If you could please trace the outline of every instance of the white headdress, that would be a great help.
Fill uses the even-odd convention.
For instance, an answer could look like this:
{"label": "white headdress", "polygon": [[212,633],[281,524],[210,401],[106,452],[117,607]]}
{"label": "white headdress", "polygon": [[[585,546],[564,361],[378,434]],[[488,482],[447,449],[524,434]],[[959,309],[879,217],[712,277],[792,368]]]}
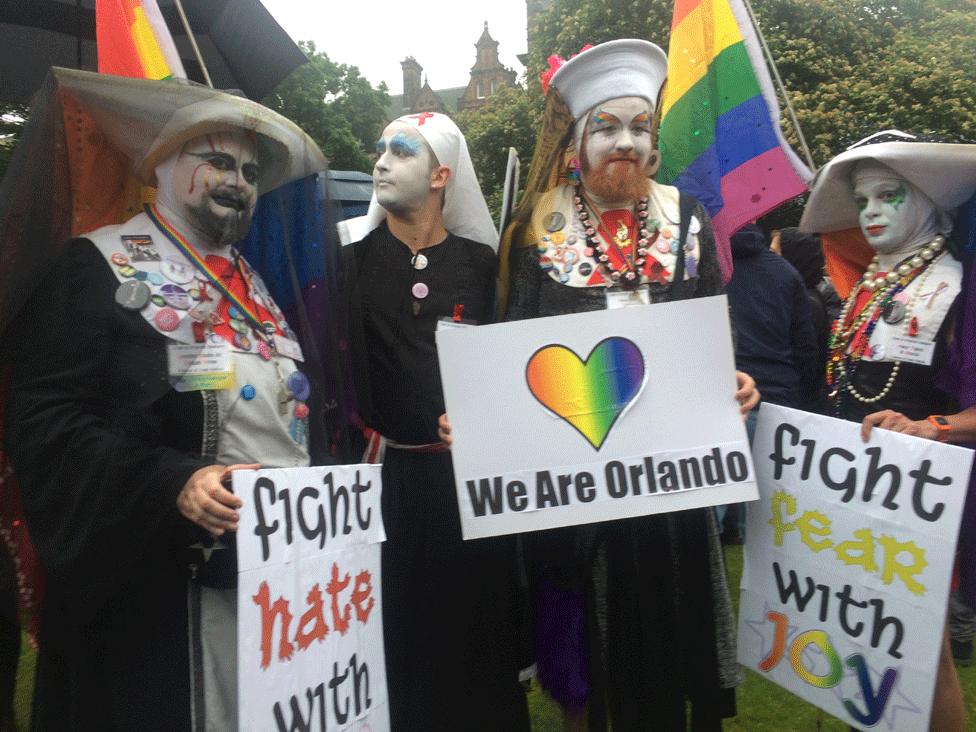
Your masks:
{"label": "white headdress", "polygon": [[[419,132],[431,148],[439,164],[451,168],[451,177],[446,187],[443,211],[444,226],[450,233],[489,245],[497,251],[498,235],[476,176],[463,134],[449,117],[437,112],[403,116],[394,121],[408,124]],[[340,223],[340,233],[345,243],[358,241],[377,228],[384,219],[387,211],[378,203],[374,192],[367,215]]]}

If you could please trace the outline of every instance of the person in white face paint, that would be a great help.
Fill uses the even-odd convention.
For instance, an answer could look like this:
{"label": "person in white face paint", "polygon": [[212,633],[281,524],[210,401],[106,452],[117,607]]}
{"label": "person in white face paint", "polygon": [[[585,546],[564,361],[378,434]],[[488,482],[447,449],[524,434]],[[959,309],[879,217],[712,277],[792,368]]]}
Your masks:
{"label": "person in white face paint", "polygon": [[[709,215],[697,201],[651,179],[660,161],[653,138],[655,108],[666,73],[666,56],[657,46],[642,40],[617,40],[585,50],[558,68],[549,80],[545,125],[529,172],[525,196],[503,241],[501,259],[504,317],[512,320],[646,304],[721,294],[723,287]],[[598,730],[685,729],[689,701],[696,730],[721,730],[721,718],[734,715],[734,688],[739,682],[731,604],[714,512],[712,508],[541,532],[530,548],[535,586],[535,659],[541,684],[564,707],[566,728]],[[737,397],[745,414],[760,398],[751,377],[740,373]]]}
{"label": "person in white face paint", "polygon": [[[233,538],[242,501],[229,490],[228,474],[237,468],[308,466],[311,386],[299,368],[302,356],[289,325],[257,275],[234,248],[248,230],[259,193],[326,167],[318,147],[292,123],[250,101],[200,87],[60,71],[63,93],[80,101],[102,125],[95,141],[130,156],[141,182],[157,186],[155,201],[127,221],[85,233],[64,245],[20,317],[7,417],[6,447],[21,486],[27,523],[48,579],[43,608],[33,722],[35,729],[223,730],[237,727],[236,558]],[[213,372],[202,376],[188,367],[187,352],[207,347]]]}
{"label": "person in white face paint", "polygon": [[354,243],[343,251],[352,322],[353,350],[360,408],[367,445],[365,461],[383,462],[383,518],[388,540],[383,544],[383,614],[390,714],[393,730],[528,730],[525,694],[520,684],[514,544],[510,537],[463,542],[450,454],[438,437],[438,418],[444,406],[434,335],[440,320],[459,327],[491,321],[494,309],[497,237],[459,129],[444,115],[426,113],[402,117],[388,125],[377,142],[373,200],[366,217],[346,223]]}
{"label": "person in white face paint", "polygon": [[[900,131],[886,131],[866,138],[831,160],[817,176],[799,227],[809,233],[833,232],[858,227],[875,254],[859,282],[852,289],[835,324],[829,342],[830,356],[827,367],[828,397],[837,417],[862,422],[862,438],[868,442],[874,426],[945,442],[968,442],[976,439],[976,408],[955,415],[955,399],[940,387],[939,373],[945,369],[961,290],[962,266],[950,249],[952,224],[949,213],[976,193],[976,145],[928,143]],[[950,624],[971,652],[976,616],[953,592],[952,613],[940,657],[931,724],[933,730],[965,729],[965,707],[949,644]],[[962,536],[960,547],[965,552],[967,537]]]}

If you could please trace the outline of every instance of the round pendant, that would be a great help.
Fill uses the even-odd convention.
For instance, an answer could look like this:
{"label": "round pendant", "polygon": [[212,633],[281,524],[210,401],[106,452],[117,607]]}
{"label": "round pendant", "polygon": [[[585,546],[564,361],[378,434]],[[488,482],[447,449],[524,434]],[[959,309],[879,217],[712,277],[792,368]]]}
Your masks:
{"label": "round pendant", "polygon": [[430,291],[429,287],[424,282],[416,282],[411,289],[411,293],[417,300],[424,299],[429,295]]}
{"label": "round pendant", "polygon": [[195,269],[187,262],[181,259],[174,257],[167,257],[160,263],[160,273],[172,282],[179,284],[186,284],[191,282],[195,277]]}
{"label": "round pendant", "polygon": [[423,270],[428,266],[429,262],[428,258],[423,254],[417,254],[412,258],[411,262],[414,269],[419,270]]}
{"label": "round pendant", "polygon": [[899,323],[905,318],[907,312],[907,308],[905,304],[901,302],[893,300],[886,305],[883,311],[882,316],[885,322],[891,325]]}
{"label": "round pendant", "polygon": [[186,310],[190,308],[191,304],[191,299],[189,295],[183,288],[173,284],[164,284],[160,289],[160,293],[168,305],[179,310]]}
{"label": "round pendant", "polygon": [[170,332],[176,330],[180,323],[180,317],[174,309],[170,308],[163,308],[157,312],[154,317],[154,321],[159,330],[165,332]]}
{"label": "round pendant", "polygon": [[286,381],[286,385],[288,389],[298,401],[306,401],[310,394],[310,383],[307,377],[301,371],[295,371],[289,375]]}
{"label": "round pendant", "polygon": [[151,292],[147,285],[141,282],[130,280],[119,285],[115,293],[115,302],[125,309],[135,311],[141,310],[150,302]]}
{"label": "round pendant", "polygon": [[554,211],[547,216],[545,223],[546,230],[550,232],[554,232],[562,230],[565,226],[566,220],[564,215],[560,212]]}

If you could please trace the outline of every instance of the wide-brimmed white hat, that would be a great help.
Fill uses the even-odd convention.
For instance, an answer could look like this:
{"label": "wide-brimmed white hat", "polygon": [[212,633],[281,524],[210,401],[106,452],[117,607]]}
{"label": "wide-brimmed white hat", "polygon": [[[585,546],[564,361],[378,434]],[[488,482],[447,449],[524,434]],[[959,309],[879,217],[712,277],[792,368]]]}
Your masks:
{"label": "wide-brimmed white hat", "polygon": [[948,212],[963,204],[976,193],[976,145],[924,142],[909,134],[894,129],[865,138],[841,153],[821,169],[813,182],[809,199],[802,216],[799,228],[806,233],[831,232],[859,227],[858,210],[854,201],[851,177],[858,162],[873,160],[886,166],[921,190],[941,211]]}
{"label": "wide-brimmed white hat", "polygon": [[552,77],[549,83],[551,88],[556,88],[575,119],[579,119],[585,113],[602,102],[621,97],[642,97],[648,100],[652,108],[656,106],[659,93],[667,75],[667,56],[659,47],[648,41],[636,39],[621,39],[600,44],[581,52],[564,63]]}
{"label": "wide-brimmed white hat", "polygon": [[110,143],[132,161],[137,175],[145,184],[156,185],[154,170],[158,164],[180,150],[186,142],[204,134],[235,130],[242,130],[255,134],[261,163],[258,190],[264,193],[286,183],[326,169],[327,163],[316,143],[295,124],[281,115],[251,100],[184,80],[161,81],[113,76],[69,69],[56,68],[51,70],[61,91],[70,94],[93,119]]}

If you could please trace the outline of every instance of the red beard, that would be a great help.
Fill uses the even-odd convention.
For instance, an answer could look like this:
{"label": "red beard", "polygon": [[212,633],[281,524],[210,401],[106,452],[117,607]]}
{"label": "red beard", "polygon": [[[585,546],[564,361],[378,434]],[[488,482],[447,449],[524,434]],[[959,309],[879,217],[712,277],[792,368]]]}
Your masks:
{"label": "red beard", "polygon": [[591,166],[584,151],[581,157],[581,177],[584,188],[590,193],[603,201],[614,202],[635,201],[648,195],[648,177],[643,167],[639,165],[639,160],[634,156],[617,156],[609,158],[595,167]]}

